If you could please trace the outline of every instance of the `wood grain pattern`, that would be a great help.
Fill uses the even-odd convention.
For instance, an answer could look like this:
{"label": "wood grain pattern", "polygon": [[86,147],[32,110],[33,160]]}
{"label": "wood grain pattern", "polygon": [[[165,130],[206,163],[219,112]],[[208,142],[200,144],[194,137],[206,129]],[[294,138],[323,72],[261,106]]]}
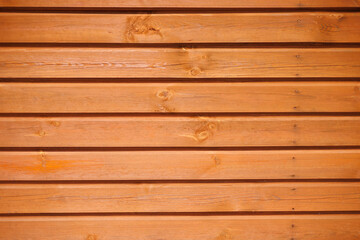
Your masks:
{"label": "wood grain pattern", "polygon": [[0,240],[119,240],[360,240],[360,46],[360,0],[169,0],[0,0]]}
{"label": "wood grain pattern", "polygon": [[238,43],[253,42],[360,42],[360,13],[330,13],[305,13],[243,13],[189,14],[149,14],[145,15],[133,14],[93,14],[15,13],[0,13],[0,42],[40,42],[63,43],[192,43],[215,43],[234,42]]}
{"label": "wood grain pattern", "polygon": [[122,117],[0,117],[0,147],[7,147],[188,147],[197,146],[210,147],[233,146],[341,146],[360,145],[360,117],[330,117],[326,116],[316,117],[301,116],[297,117],[275,116],[249,117],[242,116],[226,117],[180,117],[176,116],[162,117],[153,117],[143,116],[127,117]]}
{"label": "wood grain pattern", "polygon": [[302,183],[296,182],[282,183],[191,183],[119,184],[115,183],[99,184],[0,184],[0,213],[65,213],[126,212],[230,212],[299,211],[360,211],[360,182],[328,183],[316,183],[310,182]]}
{"label": "wood grain pattern", "polygon": [[156,0],[147,1],[139,0],[53,0],[49,1],[45,0],[34,0],[30,1],[26,0],[0,0],[0,7],[54,7],[77,8],[138,8],[142,9],[157,8],[209,8],[213,9],[226,8],[341,8],[339,7],[348,8],[360,7],[360,3],[356,0],[276,0],[269,1],[267,0],[248,0],[244,1],[224,0],[220,1],[214,0],[199,0],[195,1],[187,0],[178,0],[174,1]]}
{"label": "wood grain pattern", "polygon": [[314,150],[238,151],[178,151],[122,151],[88,152],[57,152],[45,151],[23,152],[0,152],[0,180],[10,181],[17,180],[44,181],[53,180],[196,180],[241,179],[360,179],[360,150]]}
{"label": "wood grain pattern", "polygon": [[0,237],[13,240],[36,239],[69,240],[93,240],[97,239],[116,240],[120,239],[135,240],[153,240],[157,239],[170,240],[207,240],[211,239],[218,240],[242,239],[251,240],[287,240],[291,239],[312,240],[358,240],[360,233],[360,216],[356,214],[348,215],[302,215],[288,216],[284,215],[272,216],[152,216],[73,216],[11,217],[0,217]]}
{"label": "wood grain pattern", "polygon": [[292,77],[360,77],[360,48],[263,48],[199,48],[195,49],[177,48],[90,48],[66,47],[62,48],[56,47],[0,47],[0,77],[5,78],[142,78],[245,78],[267,77],[271,78]]}
{"label": "wood grain pattern", "polygon": [[226,112],[338,112],[360,112],[360,81],[343,82],[262,82],[224,83],[0,83],[0,113],[7,113],[144,113],[167,112],[187,113]]}

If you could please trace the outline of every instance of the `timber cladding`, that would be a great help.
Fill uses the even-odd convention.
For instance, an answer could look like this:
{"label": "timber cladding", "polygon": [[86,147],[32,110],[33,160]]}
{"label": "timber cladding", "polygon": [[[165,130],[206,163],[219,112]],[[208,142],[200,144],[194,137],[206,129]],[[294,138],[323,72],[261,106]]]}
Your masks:
{"label": "timber cladding", "polygon": [[175,1],[153,0],[0,0],[0,240],[13,240],[235,240],[360,240],[360,2],[356,0],[179,0]]}

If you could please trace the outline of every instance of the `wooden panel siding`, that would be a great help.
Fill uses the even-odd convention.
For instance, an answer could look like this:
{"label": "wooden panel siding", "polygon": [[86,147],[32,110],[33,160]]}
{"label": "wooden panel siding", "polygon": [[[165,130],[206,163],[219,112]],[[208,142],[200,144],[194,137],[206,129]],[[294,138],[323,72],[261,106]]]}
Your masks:
{"label": "wooden panel siding", "polygon": [[119,8],[128,9],[157,9],[190,8],[208,8],[212,9],[231,8],[293,8],[297,9],[306,8],[358,8],[360,5],[357,0],[277,0],[270,1],[266,0],[251,0],[243,1],[225,0],[221,1],[213,0],[196,0],[198,1],[184,0],[171,1],[159,0],[144,1],[142,0],[54,0],[50,1],[44,0],[34,0],[30,1],[26,0],[0,0],[0,7],[29,7],[38,8],[42,7],[67,8],[110,8],[114,9]]}
{"label": "wooden panel siding", "polygon": [[145,212],[242,212],[307,211],[360,211],[360,183],[345,182],[341,183],[284,183],[184,183],[140,184],[54,184],[2,184],[0,190],[0,213],[68,213]]}
{"label": "wooden panel siding", "polygon": [[199,83],[0,83],[0,113],[7,113],[128,113],[149,113],[164,112],[189,113],[214,112],[223,113],[230,112],[234,113],[239,112],[285,112],[293,113],[302,112],[360,112],[360,83],[356,81],[320,82],[302,82],[259,82]]}
{"label": "wooden panel siding", "polygon": [[[77,43],[190,43],[218,43],[231,42],[235,43],[260,42],[360,42],[360,13],[313,13],[309,13],[233,13],[201,14],[150,14],[146,15],[132,14],[72,14],[56,13],[52,14],[36,13],[0,13],[0,32],[1,30],[0,42],[26,42]],[[23,35],[24,31],[28,33]]]}
{"label": "wooden panel siding", "polygon": [[254,78],[327,77],[360,77],[360,48],[355,48],[235,48],[198,48],[194,49],[180,48],[90,48],[32,47],[0,47],[0,75],[5,78],[122,78]]}
{"label": "wooden panel siding", "polygon": [[227,117],[208,117],[204,116],[194,117],[161,117],[136,116],[132,117],[4,117],[0,118],[0,147],[189,147],[200,146],[204,147],[287,146],[360,146],[360,117],[328,117],[291,116]]}
{"label": "wooden panel siding", "polygon": [[0,180],[29,180],[33,181],[66,180],[220,180],[225,179],[229,180],[240,179],[360,179],[360,150],[353,150],[278,150],[256,151],[227,151],[211,150],[197,151],[193,150],[189,151],[174,150],[170,151],[87,151],[73,152],[46,151],[0,152]]}
{"label": "wooden panel siding", "polygon": [[102,239],[115,240],[119,239],[136,240],[150,239],[181,240],[185,238],[191,240],[226,239],[239,239],[256,240],[260,239],[273,240],[288,240],[292,238],[306,240],[339,240],[355,240],[359,234],[360,224],[360,217],[356,214],[348,214],[330,215],[308,215],[242,216],[124,216],[46,216],[34,217],[30,216],[22,217],[0,217],[0,231],[5,239],[21,240],[25,239],[82,240]]}
{"label": "wooden panel siding", "polygon": [[360,240],[360,0],[169,0],[0,0],[0,240],[13,240],[259,240]]}

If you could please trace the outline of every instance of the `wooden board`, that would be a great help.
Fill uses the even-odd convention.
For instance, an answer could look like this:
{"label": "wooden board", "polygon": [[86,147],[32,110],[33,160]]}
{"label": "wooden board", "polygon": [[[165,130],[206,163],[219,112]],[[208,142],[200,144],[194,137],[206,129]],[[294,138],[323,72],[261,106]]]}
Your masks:
{"label": "wooden board", "polygon": [[343,82],[268,82],[218,83],[0,83],[0,113],[7,113],[132,113],[176,112],[178,113],[235,112],[311,112],[360,112],[360,81]]}
{"label": "wooden board", "polygon": [[174,1],[156,0],[147,1],[139,0],[53,0],[49,1],[45,0],[34,0],[30,1],[26,0],[0,0],[0,7],[39,7],[86,8],[134,8],[146,9],[153,8],[208,8],[212,9],[227,8],[351,8],[356,7],[357,9],[360,5],[357,0],[306,0],[275,0],[271,1],[265,0],[248,0],[244,1],[224,0],[220,1],[214,0],[199,0],[195,1],[187,0],[178,0]]}
{"label": "wooden board", "polygon": [[106,47],[102,48],[72,47],[0,47],[0,77],[5,78],[167,78],[257,78],[266,77],[270,78],[293,77],[360,77],[360,48],[220,48],[199,48],[195,49],[177,48],[112,48]]}
{"label": "wooden board", "polygon": [[360,13],[328,12],[314,13],[310,12],[300,13],[248,13],[182,14],[148,14],[144,15],[134,14],[95,14],[33,13],[0,13],[0,42],[22,42],[79,43],[218,43],[231,42],[235,43],[258,42],[360,42]]}
{"label": "wooden board", "polygon": [[0,0],[0,127],[0,240],[226,240],[360,240],[360,0],[169,0]]}
{"label": "wooden board", "polygon": [[63,152],[42,151],[20,152],[0,152],[0,180],[9,181],[28,180],[32,181],[77,180],[211,180],[234,179],[360,179],[360,150],[285,150],[251,151],[220,151],[216,150],[210,151],[177,151],[101,151]]}
{"label": "wooden board", "polygon": [[317,117],[303,116],[273,116],[251,117],[242,116],[216,117],[184,117],[174,116],[164,117],[138,116],[104,117],[95,116],[91,117],[0,117],[0,147],[187,147],[200,146],[204,147],[241,146],[360,146],[360,116],[338,117],[321,116]]}
{"label": "wooden board", "polygon": [[103,213],[110,212],[204,212],[233,212],[300,211],[360,211],[360,182],[347,182],[341,183],[331,182],[327,183],[305,182],[282,182],[278,183],[189,183],[119,184],[115,183],[101,184],[52,184],[0,184],[0,213],[92,213],[99,212]]}
{"label": "wooden board", "polygon": [[300,215],[290,216],[286,215],[270,216],[64,216],[20,217],[0,217],[0,237],[13,240],[36,239],[69,240],[116,240],[120,239],[135,240],[161,239],[166,240],[207,240],[211,239],[218,240],[244,239],[249,240],[287,240],[291,239],[312,240],[358,240],[360,233],[360,218],[358,214],[346,215]]}

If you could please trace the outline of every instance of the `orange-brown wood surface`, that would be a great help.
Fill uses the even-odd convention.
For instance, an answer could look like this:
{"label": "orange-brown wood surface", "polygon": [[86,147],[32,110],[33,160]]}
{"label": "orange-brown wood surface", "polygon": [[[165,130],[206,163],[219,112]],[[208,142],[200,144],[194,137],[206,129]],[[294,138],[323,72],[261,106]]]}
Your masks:
{"label": "orange-brown wood surface", "polygon": [[1,184],[0,193],[0,213],[93,213],[98,212],[102,213],[109,212],[237,212],[242,211],[246,212],[283,211],[360,211],[360,182],[328,183],[298,183],[293,182],[285,183],[166,183],[118,184],[114,183],[102,184],[16,184]]}
{"label": "orange-brown wood surface", "polygon": [[261,239],[268,240],[287,240],[291,239],[312,240],[358,240],[360,225],[360,216],[356,214],[347,215],[342,214],[338,215],[304,215],[248,216],[76,216],[70,217],[66,216],[14,217],[6,217],[0,218],[0,231],[5,239],[19,240],[30,239],[75,240],[93,240],[97,239],[116,240],[120,239],[135,240],[161,239],[168,240],[205,240],[212,239],[219,240],[238,239],[257,240]]}
{"label": "orange-brown wood surface", "polygon": [[83,43],[132,43],[136,42],[143,43],[188,43],[199,42],[203,43],[244,42],[360,42],[360,13],[335,13],[331,12],[325,13],[301,13],[226,13],[204,14],[147,14],[143,15],[135,14],[76,14],[52,13],[48,14],[40,13],[0,13],[0,42],[57,42],[66,43],[70,42]]}
{"label": "orange-brown wood surface", "polygon": [[0,240],[255,240],[360,240],[360,0],[169,0],[0,0]]}
{"label": "orange-brown wood surface", "polygon": [[243,211],[247,212],[282,211],[360,211],[360,183],[345,182],[341,183],[314,183],[310,182],[302,183],[289,182],[291,183],[180,183],[118,184],[114,183],[98,184],[2,184],[0,190],[0,213],[79,213],[110,212],[236,212]]}
{"label": "orange-brown wood surface", "polygon": [[312,77],[360,77],[360,48],[196,48],[192,49],[184,48],[124,48],[98,47],[94,48],[78,47],[0,47],[0,77],[5,78],[142,78],[247,78]]}
{"label": "orange-brown wood surface", "polygon": [[360,179],[360,150],[349,150],[278,150],[256,151],[221,151],[217,150],[191,151],[174,150],[170,151],[100,151],[62,152],[45,151],[19,152],[0,152],[0,180],[28,180],[32,181],[77,180],[211,180],[234,179]]}
{"label": "orange-brown wood surface", "polygon": [[325,116],[318,117],[302,116],[270,116],[248,117],[244,116],[220,117],[179,117],[175,116],[167,117],[160,116],[154,117],[141,116],[129,117],[98,117],[0,117],[0,147],[190,147],[194,146],[211,147],[264,146],[360,146],[360,117],[356,116],[333,117]]}
{"label": "orange-brown wood surface", "polygon": [[7,113],[143,113],[170,112],[185,113],[216,112],[255,112],[360,112],[360,83],[356,81],[320,82],[313,81],[311,82],[265,82],[191,83],[0,83],[0,113]]}
{"label": "orange-brown wood surface", "polygon": [[199,0],[195,1],[189,0],[178,0],[174,1],[158,0],[150,0],[146,1],[140,0],[53,0],[49,1],[45,0],[0,0],[0,7],[65,7],[74,8],[72,7],[81,8],[123,8],[127,9],[132,8],[136,9],[137,8],[143,9],[154,8],[166,9],[177,8],[209,8],[213,9],[222,8],[310,8],[360,8],[360,3],[356,0],[279,0],[270,1],[266,0],[224,0],[220,1],[214,0]]}

